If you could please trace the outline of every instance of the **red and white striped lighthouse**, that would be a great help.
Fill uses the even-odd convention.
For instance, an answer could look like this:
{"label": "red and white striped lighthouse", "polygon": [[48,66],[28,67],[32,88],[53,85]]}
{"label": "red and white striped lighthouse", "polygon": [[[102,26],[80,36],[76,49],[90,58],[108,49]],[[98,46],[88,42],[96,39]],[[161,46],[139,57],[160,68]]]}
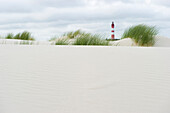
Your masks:
{"label": "red and white striped lighthouse", "polygon": [[115,30],[114,32],[114,26],[115,28],[114,22],[112,22],[111,27],[112,28],[111,33],[111,39],[114,40],[115,38],[115,33],[114,35]]}

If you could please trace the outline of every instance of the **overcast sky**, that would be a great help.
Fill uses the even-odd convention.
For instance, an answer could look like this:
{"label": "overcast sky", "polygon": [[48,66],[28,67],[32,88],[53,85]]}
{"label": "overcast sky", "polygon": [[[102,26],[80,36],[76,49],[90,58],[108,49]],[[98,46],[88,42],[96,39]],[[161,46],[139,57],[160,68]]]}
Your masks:
{"label": "overcast sky", "polygon": [[106,35],[106,38],[110,36],[110,25],[113,20],[116,25],[116,37],[120,38],[124,30],[128,27],[142,23],[150,25],[156,25],[160,30],[160,35],[165,36],[170,38],[170,0],[0,0],[0,35],[3,36],[9,32],[15,34],[19,32],[26,31],[24,30],[30,31],[37,40],[47,40],[54,36],[58,36],[65,32],[72,31],[79,29],[81,29],[85,31],[94,33],[98,33]]}

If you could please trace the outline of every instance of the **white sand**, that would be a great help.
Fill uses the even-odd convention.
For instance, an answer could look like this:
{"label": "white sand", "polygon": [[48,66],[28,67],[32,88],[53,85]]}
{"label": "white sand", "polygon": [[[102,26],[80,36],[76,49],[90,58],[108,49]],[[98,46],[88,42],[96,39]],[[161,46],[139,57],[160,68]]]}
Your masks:
{"label": "white sand", "polygon": [[160,36],[156,36],[158,37],[154,37],[156,38],[156,42],[154,46],[157,47],[170,47],[170,38]]}
{"label": "white sand", "polygon": [[26,45],[30,44],[28,45],[54,45],[54,42],[44,41],[32,41],[24,40],[10,39],[0,39],[0,45],[25,45],[25,43],[29,43]]}
{"label": "white sand", "polygon": [[[161,36],[156,36],[155,38],[155,42],[156,42],[154,46],[155,47],[170,47],[170,38],[165,37]],[[121,40],[116,41],[112,41],[109,43],[113,46],[137,46],[134,41],[130,38],[126,38]]]}
{"label": "white sand", "polygon": [[124,38],[126,39],[122,39],[117,41],[110,41],[109,45],[110,44],[113,46],[137,46],[135,42],[130,38]]}
{"label": "white sand", "polygon": [[40,46],[0,45],[0,113],[170,113],[170,58],[170,48],[157,48],[123,47],[105,47],[59,46]]}

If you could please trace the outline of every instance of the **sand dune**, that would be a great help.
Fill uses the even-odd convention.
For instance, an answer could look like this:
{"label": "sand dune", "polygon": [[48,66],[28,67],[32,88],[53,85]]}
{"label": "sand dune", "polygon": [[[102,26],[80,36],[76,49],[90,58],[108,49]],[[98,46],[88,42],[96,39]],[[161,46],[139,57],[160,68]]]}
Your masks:
{"label": "sand dune", "polygon": [[113,46],[137,46],[135,42],[130,38],[124,38],[126,39],[122,39],[117,41],[110,41],[110,44]]}
{"label": "sand dune", "polygon": [[10,39],[0,39],[0,45],[28,45],[26,44],[33,45],[54,45],[54,42],[44,41],[34,41],[24,40]]}
{"label": "sand dune", "polygon": [[[156,36],[155,38],[155,42],[156,42],[154,46],[155,47],[170,47],[170,38],[160,36]],[[134,41],[130,38],[125,38],[127,39],[123,39],[118,41],[113,41],[109,43],[113,46],[137,46]]]}
{"label": "sand dune", "polygon": [[[126,39],[122,39],[117,41],[111,41],[108,43],[112,46],[139,46],[134,42],[135,41],[130,38],[124,38]],[[155,38],[155,42],[156,42],[154,46],[152,47],[170,47],[170,38],[160,36],[156,36]],[[71,39],[68,41],[69,45],[73,45],[73,44],[75,40],[76,39]],[[66,39],[66,37],[62,38],[64,37],[58,39],[55,41],[62,39]]]}
{"label": "sand dune", "polygon": [[148,47],[144,48],[138,47],[109,47],[75,46],[36,46],[32,45],[28,46],[16,45],[1,45],[0,48],[0,113],[170,113],[170,64],[169,60],[170,56],[170,48],[158,48]]}
{"label": "sand dune", "polygon": [[170,47],[170,38],[158,36],[156,37],[154,38],[156,38],[156,42],[154,46],[157,47]]}
{"label": "sand dune", "polygon": [[[8,46],[9,44],[12,45],[10,44],[15,45],[22,45],[26,44],[33,45],[55,45],[55,41],[51,41],[52,42],[46,41],[26,41],[22,40],[10,39],[0,39],[0,44],[2,45],[6,44],[5,45],[7,44]],[[137,44],[130,38],[125,38],[127,39],[123,39],[118,41],[110,41],[110,45],[113,46],[137,46]],[[160,36],[156,36],[155,38],[156,42],[154,46],[155,47],[170,47],[170,38]],[[75,39],[71,39],[68,41],[69,45],[72,45],[74,43]],[[61,39],[65,39],[68,37],[61,37],[63,38],[58,38],[56,41]]]}

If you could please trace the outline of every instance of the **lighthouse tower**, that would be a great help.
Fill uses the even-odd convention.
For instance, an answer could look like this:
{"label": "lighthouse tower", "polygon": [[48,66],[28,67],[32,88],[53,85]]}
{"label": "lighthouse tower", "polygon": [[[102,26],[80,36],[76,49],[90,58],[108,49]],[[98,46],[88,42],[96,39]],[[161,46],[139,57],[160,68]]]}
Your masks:
{"label": "lighthouse tower", "polygon": [[111,27],[111,39],[114,40],[115,38],[115,37],[114,31],[115,33],[114,28],[115,27],[114,22],[112,22]]}

